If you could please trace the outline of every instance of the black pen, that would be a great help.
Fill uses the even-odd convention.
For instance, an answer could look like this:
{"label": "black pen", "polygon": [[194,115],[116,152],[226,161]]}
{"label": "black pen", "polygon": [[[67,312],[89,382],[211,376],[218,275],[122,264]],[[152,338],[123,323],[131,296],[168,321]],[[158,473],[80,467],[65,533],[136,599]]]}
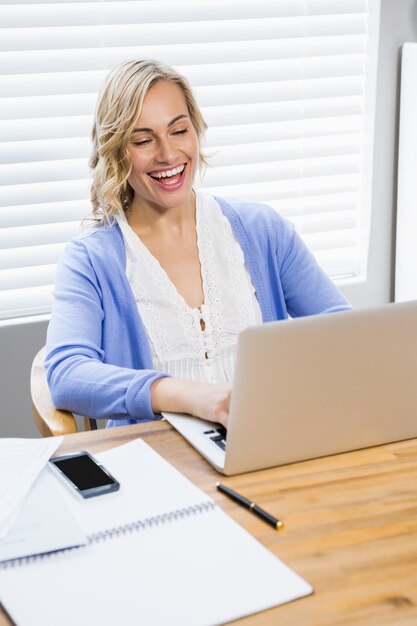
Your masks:
{"label": "black pen", "polygon": [[276,530],[282,529],[284,526],[283,522],[274,517],[261,508],[253,502],[252,502],[243,496],[237,493],[228,487],[218,482],[216,484],[218,490],[222,492],[227,495],[236,502],[247,508],[262,519],[273,526]]}

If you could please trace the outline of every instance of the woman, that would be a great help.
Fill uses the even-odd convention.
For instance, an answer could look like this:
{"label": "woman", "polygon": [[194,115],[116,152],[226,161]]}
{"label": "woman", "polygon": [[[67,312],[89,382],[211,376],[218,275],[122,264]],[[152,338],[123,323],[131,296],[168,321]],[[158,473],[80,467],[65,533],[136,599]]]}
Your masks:
{"label": "woman", "polygon": [[48,331],[46,369],[55,406],[95,418],[110,418],[110,426],[157,419],[162,411],[186,413],[226,425],[237,336],[245,327],[258,323],[351,308],[346,300],[323,273],[290,224],[268,206],[233,200],[229,202],[193,189],[196,172],[205,162],[201,147],[206,126],[187,81],[174,70],[155,61],[132,61],[115,68],[109,75],[99,98],[94,128],[92,203],[96,226],[70,242],[58,266],[53,313]]}

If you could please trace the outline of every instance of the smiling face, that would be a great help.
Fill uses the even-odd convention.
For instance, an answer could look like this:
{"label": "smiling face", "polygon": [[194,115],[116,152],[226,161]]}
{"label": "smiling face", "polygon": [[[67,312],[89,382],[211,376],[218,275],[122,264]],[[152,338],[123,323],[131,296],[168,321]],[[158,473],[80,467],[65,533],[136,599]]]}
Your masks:
{"label": "smiling face", "polygon": [[197,134],[190,119],[186,101],[181,88],[172,81],[162,80],[151,87],[144,99],[142,110],[130,139],[128,150],[132,163],[132,169],[128,181],[134,192],[132,206],[142,207],[146,205],[160,211],[176,207],[185,207],[193,203],[192,187],[199,161],[199,144]]}

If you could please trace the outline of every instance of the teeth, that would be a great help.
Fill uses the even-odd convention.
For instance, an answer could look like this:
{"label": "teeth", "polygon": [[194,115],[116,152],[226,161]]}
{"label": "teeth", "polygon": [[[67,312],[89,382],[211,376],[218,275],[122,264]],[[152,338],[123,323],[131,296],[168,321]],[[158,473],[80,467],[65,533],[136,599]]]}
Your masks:
{"label": "teeth", "polygon": [[163,172],[155,173],[151,173],[150,176],[157,179],[166,178],[171,177],[180,173],[184,170],[185,166],[184,163],[176,168],[171,170],[168,170]]}

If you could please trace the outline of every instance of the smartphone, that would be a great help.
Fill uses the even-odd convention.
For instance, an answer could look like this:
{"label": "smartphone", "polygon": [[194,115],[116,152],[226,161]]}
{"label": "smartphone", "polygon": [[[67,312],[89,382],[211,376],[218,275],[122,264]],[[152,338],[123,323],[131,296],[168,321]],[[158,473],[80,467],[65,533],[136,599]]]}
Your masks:
{"label": "smartphone", "polygon": [[51,458],[50,462],[56,469],[83,498],[88,498],[99,495],[102,495],[119,490],[120,484],[115,478],[86,451],[83,451],[78,453]]}

